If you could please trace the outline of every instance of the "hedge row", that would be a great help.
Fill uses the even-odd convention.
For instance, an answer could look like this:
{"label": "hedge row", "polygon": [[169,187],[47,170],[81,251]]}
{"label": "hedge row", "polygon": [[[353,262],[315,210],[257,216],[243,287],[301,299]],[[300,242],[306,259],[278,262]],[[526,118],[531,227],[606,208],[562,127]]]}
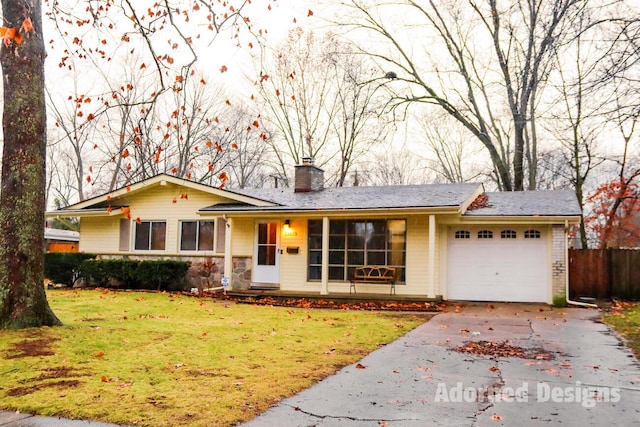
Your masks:
{"label": "hedge row", "polygon": [[79,271],[81,263],[86,260],[95,258],[96,254],[91,254],[79,252],[47,252],[45,255],[45,263],[44,265],[45,277],[52,281],[52,282],[72,286],[79,276]]}
{"label": "hedge row", "polygon": [[189,263],[181,261],[170,260],[142,261],[123,259],[96,259],[96,254],[52,252],[45,254],[45,276],[51,281],[71,286],[79,279],[83,279],[88,286],[113,287],[129,289],[181,290],[187,288],[185,276],[189,268]]}
{"label": "hedge row", "polygon": [[184,288],[184,279],[190,264],[182,261],[167,260],[149,261],[141,261],[121,259],[105,259],[101,260],[89,259],[83,261],[80,265],[80,275],[92,284],[97,286],[135,289],[179,290]]}

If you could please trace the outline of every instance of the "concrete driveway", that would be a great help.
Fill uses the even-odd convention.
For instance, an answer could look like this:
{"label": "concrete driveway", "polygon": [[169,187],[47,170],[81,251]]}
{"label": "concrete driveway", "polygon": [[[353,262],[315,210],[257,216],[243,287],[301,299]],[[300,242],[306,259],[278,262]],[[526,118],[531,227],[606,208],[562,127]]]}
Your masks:
{"label": "concrete driveway", "polygon": [[[243,427],[342,426],[544,426],[560,424],[565,426],[640,425],[640,369],[637,361],[612,331],[599,321],[599,311],[580,308],[557,309],[544,306],[517,304],[468,304],[437,316],[393,343],[382,348],[313,387],[285,400]],[[464,347],[472,353],[454,351],[458,346]],[[487,349],[488,355],[477,354]]]}

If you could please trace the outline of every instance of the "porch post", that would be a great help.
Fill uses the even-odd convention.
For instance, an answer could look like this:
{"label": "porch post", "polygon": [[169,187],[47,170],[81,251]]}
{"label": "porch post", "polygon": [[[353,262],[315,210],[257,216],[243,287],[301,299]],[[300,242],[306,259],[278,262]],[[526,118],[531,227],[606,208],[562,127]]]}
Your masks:
{"label": "porch post", "polygon": [[228,278],[229,282],[229,288],[233,290],[233,278],[232,239],[232,231],[233,229],[232,224],[233,222],[231,218],[226,218],[225,242],[224,263],[224,276]]}
{"label": "porch post", "polygon": [[329,264],[329,217],[323,217],[322,240],[322,247],[321,284],[320,295],[328,295],[328,286]]}
{"label": "porch post", "polygon": [[436,233],[436,226],[435,215],[431,214],[429,217],[428,243],[429,247],[428,262],[428,286],[427,297],[431,292],[435,297],[435,269]]}

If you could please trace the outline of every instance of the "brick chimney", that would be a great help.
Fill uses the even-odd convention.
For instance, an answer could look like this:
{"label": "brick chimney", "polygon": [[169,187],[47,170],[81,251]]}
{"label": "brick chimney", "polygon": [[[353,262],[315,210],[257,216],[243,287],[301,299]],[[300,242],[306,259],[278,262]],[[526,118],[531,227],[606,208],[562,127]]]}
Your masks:
{"label": "brick chimney", "polygon": [[302,158],[302,164],[295,166],[295,192],[314,192],[323,190],[324,186],[324,171],[313,164],[313,159],[309,157]]}

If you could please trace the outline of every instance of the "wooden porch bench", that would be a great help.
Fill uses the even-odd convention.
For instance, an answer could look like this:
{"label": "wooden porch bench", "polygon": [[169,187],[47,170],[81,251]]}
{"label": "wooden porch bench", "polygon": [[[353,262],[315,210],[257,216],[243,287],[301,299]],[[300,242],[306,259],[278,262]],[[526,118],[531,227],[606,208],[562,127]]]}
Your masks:
{"label": "wooden porch bench", "polygon": [[396,290],[395,286],[396,282],[396,269],[392,267],[382,266],[363,266],[355,268],[353,275],[350,279],[350,293],[357,293],[356,288],[356,284],[385,284],[390,285],[390,295],[396,294]]}

